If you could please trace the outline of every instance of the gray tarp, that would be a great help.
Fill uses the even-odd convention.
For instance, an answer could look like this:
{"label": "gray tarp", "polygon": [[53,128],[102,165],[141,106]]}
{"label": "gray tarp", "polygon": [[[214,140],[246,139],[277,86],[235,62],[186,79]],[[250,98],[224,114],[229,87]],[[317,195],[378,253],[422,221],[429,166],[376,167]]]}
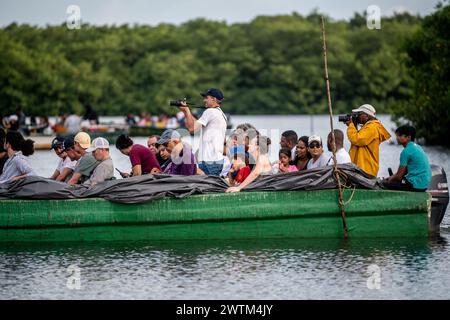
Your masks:
{"label": "gray tarp", "polygon": [[[0,185],[0,199],[67,199],[97,197],[120,203],[140,203],[166,197],[175,197],[180,198],[195,194],[224,192],[228,186],[224,180],[218,177],[208,176],[178,176],[162,175],[148,175],[104,182],[90,188],[80,185],[70,186],[63,183],[40,177],[29,177],[12,183]],[[333,174],[333,166],[324,167],[305,171],[273,175],[261,176],[246,188],[245,191],[275,191],[331,189],[337,187]],[[367,189],[380,189],[378,180],[366,174],[353,164],[338,165],[347,185]]]}

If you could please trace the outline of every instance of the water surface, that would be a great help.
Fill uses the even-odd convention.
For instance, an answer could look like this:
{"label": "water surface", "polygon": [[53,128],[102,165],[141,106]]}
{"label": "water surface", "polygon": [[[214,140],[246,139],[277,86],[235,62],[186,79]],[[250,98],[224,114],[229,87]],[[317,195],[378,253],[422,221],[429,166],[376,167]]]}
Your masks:
{"label": "water surface", "polygon": [[[450,299],[450,222],[448,209],[442,225],[441,236],[430,239],[362,239],[345,241],[338,239],[297,240],[154,242],[121,242],[23,244],[0,246],[0,299]],[[244,122],[250,122],[269,133],[293,129],[302,134],[320,134],[324,139],[329,131],[328,117],[324,116],[257,116],[235,116],[231,119],[234,125]],[[380,176],[387,175],[387,168],[391,167],[396,170],[402,146],[385,143],[381,145]],[[41,175],[51,175],[57,162],[56,156],[49,151],[40,151],[31,157],[32,163]],[[450,152],[446,149],[435,147],[424,147],[431,162],[441,165],[450,173]],[[112,156],[116,166],[123,170],[129,167],[128,159],[112,147]],[[274,135],[270,159],[276,160],[278,151],[278,135]],[[387,116],[381,116],[382,121],[393,134],[394,125]],[[135,138],[137,143],[145,143],[145,137]],[[345,130],[344,125],[338,123],[335,127]]]}

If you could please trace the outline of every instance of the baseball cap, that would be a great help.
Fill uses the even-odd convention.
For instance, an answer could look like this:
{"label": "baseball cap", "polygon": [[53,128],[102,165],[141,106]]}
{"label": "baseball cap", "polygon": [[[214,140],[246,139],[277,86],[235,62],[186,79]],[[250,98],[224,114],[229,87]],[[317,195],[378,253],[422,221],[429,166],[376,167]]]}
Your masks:
{"label": "baseball cap", "polygon": [[160,138],[157,142],[156,144],[161,145],[167,142],[172,139],[180,139],[181,137],[181,136],[178,132],[178,131],[172,129],[168,129],[163,132]]}
{"label": "baseball cap", "polygon": [[51,149],[62,148],[64,143],[64,139],[65,140],[62,136],[59,136],[55,137],[52,141],[51,145]]}
{"label": "baseball cap", "polygon": [[319,142],[320,145],[322,145],[322,141],[320,136],[316,135],[313,135],[309,137],[308,140],[308,145],[315,141]]}
{"label": "baseball cap", "polygon": [[62,147],[64,151],[65,151],[69,149],[74,147],[74,141],[73,137],[67,137],[66,139],[65,137]]}
{"label": "baseball cap", "polygon": [[92,141],[92,146],[86,150],[88,152],[92,152],[97,149],[109,149],[110,146],[108,141],[105,138],[99,137]]}
{"label": "baseball cap", "polygon": [[18,121],[18,116],[16,115],[11,115],[10,117],[9,115],[8,121],[11,121],[9,122],[14,121]]}
{"label": "baseball cap", "polygon": [[204,97],[209,96],[211,96],[217,98],[219,100],[223,100],[224,98],[224,96],[222,92],[218,89],[214,88],[211,88],[206,91],[207,92],[201,93],[199,94]]}
{"label": "baseball cap", "polygon": [[91,145],[91,140],[89,134],[88,134],[85,132],[80,132],[74,137],[74,141],[79,143],[82,148],[85,149],[89,148]]}
{"label": "baseball cap", "polygon": [[376,111],[374,107],[372,105],[368,104],[364,104],[359,107],[360,108],[354,109],[351,111],[355,113],[360,112],[362,112],[373,117],[375,117]]}

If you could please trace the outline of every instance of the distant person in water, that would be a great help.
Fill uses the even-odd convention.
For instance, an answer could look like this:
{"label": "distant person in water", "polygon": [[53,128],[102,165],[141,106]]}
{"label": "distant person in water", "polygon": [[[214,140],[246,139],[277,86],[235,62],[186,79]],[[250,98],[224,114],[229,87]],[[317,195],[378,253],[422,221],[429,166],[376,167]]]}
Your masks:
{"label": "distant person in water", "polygon": [[138,176],[146,174],[151,174],[160,173],[161,169],[155,155],[148,148],[138,144],[134,144],[133,140],[127,135],[122,134],[117,138],[116,143],[116,147],[123,155],[129,156],[132,168],[131,173],[121,173],[121,176],[125,178],[131,176]]}
{"label": "distant person in water", "polygon": [[81,125],[81,119],[78,115],[72,114],[66,117],[64,121],[64,127],[67,133],[70,134],[76,134],[80,131]]}
{"label": "distant person in water", "polygon": [[99,118],[97,114],[90,103],[87,103],[85,107],[85,113],[83,117],[83,120],[88,120],[90,124],[98,125],[99,123]]}
{"label": "distant person in water", "polygon": [[34,141],[29,139],[25,140],[22,135],[22,134],[16,131],[10,131],[6,134],[4,146],[7,152],[8,158],[4,165],[2,174],[0,176],[0,184],[11,182],[21,179],[27,176],[36,175],[33,169],[26,158],[34,153]]}
{"label": "distant person in water", "polygon": [[400,155],[400,163],[397,173],[383,181],[384,186],[389,189],[412,191],[426,191],[431,181],[432,174],[428,158],[422,148],[414,142],[416,134],[416,131],[414,127],[407,125],[399,127],[396,131],[396,136],[398,144],[402,145],[404,149],[402,151]]}

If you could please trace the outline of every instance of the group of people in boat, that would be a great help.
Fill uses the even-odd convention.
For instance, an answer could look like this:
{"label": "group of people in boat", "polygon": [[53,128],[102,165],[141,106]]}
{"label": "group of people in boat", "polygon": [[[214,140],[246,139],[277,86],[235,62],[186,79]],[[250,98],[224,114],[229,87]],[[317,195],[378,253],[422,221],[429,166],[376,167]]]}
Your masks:
{"label": "group of people in boat", "polygon": [[[349,152],[344,149],[344,133],[340,130],[333,130],[336,149],[335,158],[325,154],[322,138],[317,135],[299,137],[295,131],[289,129],[281,134],[279,158],[274,164],[269,159],[270,138],[261,134],[253,125],[246,123],[240,125],[226,138],[227,118],[220,107],[225,95],[218,89],[212,88],[202,93],[205,110],[198,119],[192,114],[190,109],[183,101],[180,110],[184,116],[185,126],[191,134],[200,133],[200,144],[198,150],[194,152],[191,145],[184,141],[180,133],[174,129],[168,129],[160,136],[149,136],[146,146],[135,144],[128,135],[120,135],[115,142],[115,146],[121,153],[129,158],[131,170],[127,172],[118,171],[123,178],[148,174],[166,174],[187,176],[194,175],[209,175],[224,177],[230,185],[226,192],[239,192],[260,176],[314,169],[334,164],[334,158],[338,164],[353,163],[369,175],[376,177],[379,169],[379,145],[390,138],[390,134],[376,117],[376,112],[373,106],[365,104],[352,111],[357,121],[349,119],[347,123],[347,137],[351,145]],[[64,138],[56,137],[52,143],[52,149],[60,159],[51,179],[72,184],[82,184],[93,186],[101,182],[114,179],[114,165],[110,155],[110,143],[102,137],[92,140],[87,132],[79,132],[75,135]],[[401,190],[425,191],[431,179],[431,171],[428,159],[422,148],[414,142],[416,133],[412,126],[404,125],[396,130],[397,140],[404,148],[400,155],[400,164],[397,173],[382,181],[389,188]],[[19,132],[11,130],[7,132],[0,130],[0,184],[7,183],[36,174],[26,158],[34,152],[32,140],[25,140]],[[333,138],[331,131],[326,138],[327,150],[332,151]]]}

